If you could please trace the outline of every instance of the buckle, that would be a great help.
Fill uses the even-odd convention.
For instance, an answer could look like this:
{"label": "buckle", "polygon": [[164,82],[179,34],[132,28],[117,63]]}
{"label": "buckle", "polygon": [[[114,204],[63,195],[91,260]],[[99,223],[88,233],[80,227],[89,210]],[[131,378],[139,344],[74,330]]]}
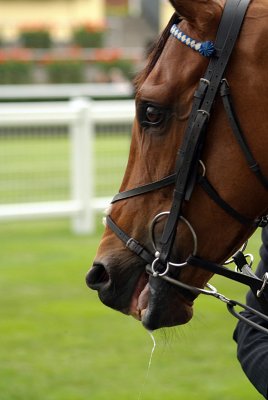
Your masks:
{"label": "buckle", "polygon": [[201,115],[205,115],[207,118],[208,120],[210,117],[210,113],[208,111],[201,109],[200,109],[196,112],[203,114]]}
{"label": "buckle", "polygon": [[266,215],[261,217],[257,219],[256,218],[256,222],[257,226],[263,228],[268,225],[268,215]]}
{"label": "buckle", "polygon": [[204,78],[201,78],[199,82],[199,85],[194,94],[195,99],[196,98],[203,99],[206,93],[207,89],[210,84],[210,81]]}
{"label": "buckle", "polygon": [[138,241],[137,241],[133,238],[131,238],[127,241],[126,246],[127,248],[136,254],[139,255],[142,253],[143,249],[143,248]]}
{"label": "buckle", "polygon": [[266,272],[263,277],[262,279],[263,283],[261,289],[259,290],[257,290],[257,296],[258,298],[261,297],[266,286],[268,281],[268,272]]}
{"label": "buckle", "polygon": [[246,258],[242,251],[238,251],[232,256],[233,260],[236,265],[236,266],[240,272],[242,272],[244,267],[249,265],[248,264]]}
{"label": "buckle", "polygon": [[200,81],[208,85],[209,86],[210,85],[210,81],[204,78],[201,78]]}
{"label": "buckle", "polygon": [[220,93],[220,94],[222,97],[230,95],[230,87],[228,82],[225,78],[221,80]]}

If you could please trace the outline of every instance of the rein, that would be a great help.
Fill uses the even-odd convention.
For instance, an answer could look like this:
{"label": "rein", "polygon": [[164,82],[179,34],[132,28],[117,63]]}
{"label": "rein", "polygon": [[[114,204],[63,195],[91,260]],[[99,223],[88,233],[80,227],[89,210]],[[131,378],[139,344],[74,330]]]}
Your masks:
{"label": "rein", "polygon": [[[191,224],[181,215],[181,210],[184,200],[189,201],[196,182],[200,185],[207,194],[232,217],[241,223],[250,226],[265,227],[268,221],[267,216],[252,220],[242,215],[223,200],[207,179],[205,175],[205,167],[200,158],[210,114],[216,95],[220,92],[227,115],[234,134],[245,156],[249,167],[266,189],[268,189],[268,180],[262,173],[251,152],[241,129],[230,99],[230,89],[227,81],[224,77],[224,73],[241,28],[250,0],[227,0],[218,30],[209,64],[204,77],[200,79],[199,85],[195,93],[192,108],[184,136],[182,145],[177,154],[175,173],[160,180],[117,194],[113,199],[111,203],[130,198],[166,187],[171,185],[175,185],[172,205],[170,211],[162,213],[155,217],[151,229],[153,238],[154,221],[163,215],[167,215],[167,219],[160,243],[160,248],[153,254],[118,226],[108,214],[106,218],[107,225],[126,246],[130,250],[145,261],[147,273],[156,278],[164,280],[196,295],[201,294],[212,296],[226,303],[228,309],[235,317],[268,334],[268,329],[258,325],[237,312],[234,306],[238,306],[259,316],[268,322],[267,316],[237,301],[228,299],[209,284],[206,285],[208,290],[194,287],[186,284],[167,275],[171,266],[182,268],[186,265],[196,266],[249,286],[258,300],[264,312],[268,315],[268,304],[264,294],[268,295],[268,272],[261,280],[253,273],[245,257],[241,251],[237,252],[233,258],[240,272],[236,272],[215,263],[196,257],[196,245],[197,241]],[[170,256],[180,219],[186,223],[193,236],[195,245],[193,253],[183,264],[175,264],[170,261]],[[170,33],[177,38],[185,36],[181,31],[173,26]],[[188,42],[183,37],[182,43],[194,48],[193,39],[189,38]],[[199,175],[198,170],[200,162],[203,168],[203,174]],[[194,50],[199,51],[203,44],[199,44]]]}

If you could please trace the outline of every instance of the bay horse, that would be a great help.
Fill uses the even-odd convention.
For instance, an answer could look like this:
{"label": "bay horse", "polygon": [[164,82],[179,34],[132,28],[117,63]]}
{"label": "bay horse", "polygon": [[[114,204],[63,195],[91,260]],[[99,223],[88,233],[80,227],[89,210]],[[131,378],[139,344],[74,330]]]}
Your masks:
{"label": "bay horse", "polygon": [[[152,51],[145,68],[135,80],[136,96],[136,114],[133,125],[132,137],[128,162],[119,193],[114,199],[107,213],[106,228],[93,265],[86,278],[89,287],[98,291],[101,301],[108,306],[134,317],[150,330],[187,323],[192,318],[194,301],[198,293],[202,291],[215,272],[228,276],[227,268],[217,266],[227,261],[253,233],[258,225],[265,226],[267,213],[268,161],[266,150],[268,146],[268,82],[267,78],[268,58],[268,0],[170,0],[175,12]],[[258,290],[260,299],[267,283],[253,276],[249,279],[257,281],[257,285],[248,285]],[[179,282],[179,290],[173,283]],[[195,291],[190,288],[201,288]]]}

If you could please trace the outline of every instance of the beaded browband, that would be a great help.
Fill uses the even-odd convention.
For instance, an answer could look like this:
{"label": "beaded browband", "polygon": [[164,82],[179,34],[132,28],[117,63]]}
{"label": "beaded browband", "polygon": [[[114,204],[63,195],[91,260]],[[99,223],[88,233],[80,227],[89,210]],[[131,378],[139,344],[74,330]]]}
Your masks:
{"label": "beaded browband", "polygon": [[206,57],[208,57],[212,56],[215,51],[214,43],[211,41],[200,42],[191,38],[184,33],[174,24],[170,29],[170,33],[181,42],[194,50],[198,52],[202,55]]}

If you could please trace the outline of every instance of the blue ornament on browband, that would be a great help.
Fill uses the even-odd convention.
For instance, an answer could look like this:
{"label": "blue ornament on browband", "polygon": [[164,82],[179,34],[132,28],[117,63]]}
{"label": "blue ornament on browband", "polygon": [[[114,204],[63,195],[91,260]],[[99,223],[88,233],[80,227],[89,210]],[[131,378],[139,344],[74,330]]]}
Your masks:
{"label": "blue ornament on browband", "polygon": [[170,29],[170,33],[181,42],[194,50],[198,52],[202,55],[206,57],[208,57],[212,56],[215,51],[214,43],[211,41],[200,42],[193,39],[188,36],[184,33],[174,24]]}

